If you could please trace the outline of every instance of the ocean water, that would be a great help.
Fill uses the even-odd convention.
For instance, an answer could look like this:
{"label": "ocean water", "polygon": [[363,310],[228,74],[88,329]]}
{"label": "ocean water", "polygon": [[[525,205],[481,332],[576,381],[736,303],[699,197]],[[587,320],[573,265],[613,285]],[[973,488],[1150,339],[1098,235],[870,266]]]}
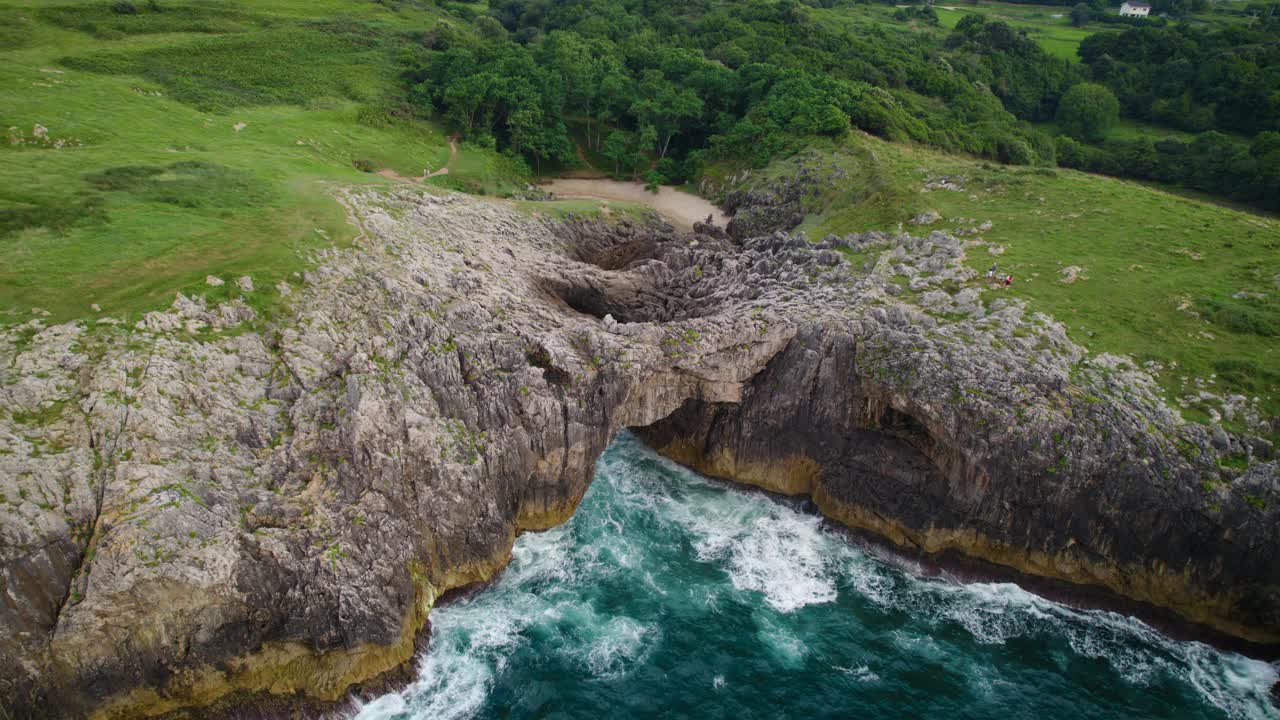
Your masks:
{"label": "ocean water", "polygon": [[359,720],[460,720],[466,718],[912,718],[1036,718],[1280,718],[1267,696],[1277,672],[1271,665],[1196,643],[1170,640],[1137,620],[1109,612],[1076,610],[1003,583],[963,584],[914,572],[907,565],[856,546],[793,503],[709,481],[658,456],[625,433],[601,457],[595,482],[572,520],[558,529],[519,537],[510,566],[492,586],[432,612],[432,636],[413,685],[354,709]]}

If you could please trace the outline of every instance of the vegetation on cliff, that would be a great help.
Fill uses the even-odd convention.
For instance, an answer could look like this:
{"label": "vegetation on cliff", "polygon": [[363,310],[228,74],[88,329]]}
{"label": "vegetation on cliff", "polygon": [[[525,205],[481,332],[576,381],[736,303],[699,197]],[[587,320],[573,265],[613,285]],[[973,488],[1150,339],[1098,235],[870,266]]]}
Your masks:
{"label": "vegetation on cliff", "polygon": [[[0,692],[36,708],[56,697],[71,716],[111,695],[121,716],[269,691],[338,699],[350,684],[402,663],[438,592],[493,576],[518,532],[562,522],[587,486],[595,458],[621,426],[651,426],[687,407],[714,420],[698,433],[745,422],[741,448],[718,442],[715,468],[745,480],[777,470],[850,525],[1153,602],[1237,636],[1275,642],[1277,489],[1273,446],[1256,436],[1276,427],[1279,230],[1271,218],[1162,188],[1052,167],[1056,162],[1130,172],[1217,193],[1256,203],[1276,153],[1265,125],[1270,82],[1266,22],[1212,39],[1253,94],[1258,125],[1189,85],[1170,84],[1210,126],[1168,129],[1145,165],[1116,148],[1145,146],[1166,88],[1118,81],[1149,72],[1149,58],[1069,60],[999,19],[873,6],[792,2],[429,2],[418,0],[47,2],[0,6],[4,144],[0,181],[0,569],[17,602],[0,605]],[[578,216],[604,212],[595,200],[547,202],[527,184],[533,173],[594,167],[697,190],[734,214],[729,227],[697,226],[697,240],[649,225],[584,225]],[[1080,129],[1069,97],[1087,79],[1102,114]],[[795,457],[774,465],[779,417]],[[998,287],[984,276],[992,262],[1017,281]],[[624,204],[610,218],[644,215]]]}
{"label": "vegetation on cliff", "polygon": [[[245,299],[260,311],[279,303],[278,287],[317,249],[346,244],[355,232],[330,196],[332,183],[388,183],[448,167],[429,184],[497,195],[523,191],[529,171],[584,166],[727,189],[724,179],[747,170],[766,178],[819,151],[847,172],[805,207],[810,235],[892,228],[925,210],[995,223],[982,237],[1009,254],[990,258],[1020,277],[1011,290],[1066,321],[1076,340],[1097,351],[1124,352],[1149,363],[1190,418],[1209,419],[1222,409],[1191,395],[1242,396],[1278,413],[1274,347],[1280,316],[1273,276],[1279,232],[1271,219],[1076,172],[980,163],[928,150],[930,146],[1016,163],[1058,164],[1254,198],[1280,198],[1271,167],[1280,160],[1270,109],[1275,20],[1140,24],[1130,29],[1076,28],[1065,53],[1048,37],[1064,24],[1032,5],[991,5],[921,14],[868,5],[779,3],[500,3],[356,2],[223,4],[139,3],[126,13],[110,4],[50,1],[31,7],[2,6],[7,163],[0,164],[0,306],[3,322],[21,322],[37,307],[58,320],[104,313],[126,316],[167,305],[175,290],[220,299],[237,296],[235,285],[209,286],[205,278],[254,275],[257,291]],[[581,200],[525,207],[551,215],[597,213],[596,204]],[[967,191],[924,192],[933,176],[963,175]],[[1051,279],[1068,267],[1083,268],[1078,283]],[[1111,130],[1110,92],[1124,116]],[[880,143],[851,127],[900,142]],[[462,134],[452,155],[446,135]]]}
{"label": "vegetation on cliff", "polygon": [[[408,6],[394,12],[370,2],[181,3],[166,1],[151,5],[139,3],[136,15],[113,12],[109,2],[0,4],[0,84],[0,159],[0,307],[29,317],[32,306],[51,312],[54,321],[89,315],[91,303],[110,313],[134,313],[169,305],[175,291],[203,293],[206,276],[254,275],[260,290],[251,301],[263,308],[279,300],[273,286],[299,269],[308,251],[347,243],[355,232],[331,197],[331,183],[388,182],[356,168],[389,169],[409,177],[444,166],[450,155],[445,133],[432,122],[394,111],[398,84],[394,56],[443,15],[439,9]],[[455,173],[431,180],[498,192],[524,186],[522,164],[470,146]]]}
{"label": "vegetation on cliff", "polygon": [[[477,37],[442,31],[408,61],[413,102],[447,117],[459,130],[529,157],[535,163],[573,161],[575,128],[582,142],[629,172],[655,171],[665,182],[696,178],[707,159],[745,158],[759,167],[817,135],[841,136],[851,126],[889,139],[908,140],[1021,165],[1061,165],[1121,176],[1160,180],[1275,209],[1280,170],[1280,154],[1273,152],[1280,113],[1274,69],[1280,21],[1263,15],[1250,25],[1198,27],[1183,23],[1157,27],[1145,22],[1125,31],[1075,32],[1069,58],[1048,50],[1023,29],[980,13],[965,13],[944,30],[936,11],[897,10],[892,16],[853,3],[747,2],[631,2],[604,0],[562,3],[508,0],[473,14]],[[1203,134],[1190,143],[1153,131],[1134,139],[1111,139],[1106,123],[1092,123],[1087,132],[1072,119],[1085,105],[1100,107],[1108,114]]]}
{"label": "vegetation on cliff", "polygon": [[[939,218],[926,227],[964,235],[972,247],[965,262],[982,275],[952,289],[989,286],[985,272],[993,265],[1016,278],[1003,294],[1028,300],[1031,307],[1063,321],[1072,339],[1091,351],[1128,355],[1149,368],[1164,387],[1167,397],[1188,419],[1221,421],[1239,430],[1247,430],[1242,411],[1223,414],[1225,405],[1254,405],[1262,422],[1280,417],[1280,302],[1275,283],[1280,261],[1280,224],[1277,220],[1179,196],[1163,189],[1061,169],[1011,167],[855,135],[843,142],[817,142],[805,151],[755,171],[733,163],[718,163],[705,171],[703,189],[714,195],[741,188],[766,188],[780,182],[791,183],[804,166],[811,169],[799,206],[804,219],[796,228],[813,239],[871,229],[893,232],[918,229],[909,221],[931,211]],[[1276,430],[1255,424],[1252,430],[1276,438]],[[869,254],[854,257],[858,264],[874,260]]]}

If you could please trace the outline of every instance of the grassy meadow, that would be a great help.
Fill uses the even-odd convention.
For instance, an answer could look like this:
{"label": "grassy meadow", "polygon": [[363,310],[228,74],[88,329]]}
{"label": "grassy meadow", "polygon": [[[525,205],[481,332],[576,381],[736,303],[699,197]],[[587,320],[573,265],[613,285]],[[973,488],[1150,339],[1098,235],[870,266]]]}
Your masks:
{"label": "grassy meadow", "polygon": [[1096,32],[1116,32],[1101,25],[1093,25],[1082,28],[1072,27],[1070,19],[1070,6],[1045,6],[1003,3],[984,3],[980,5],[948,5],[936,7],[940,24],[943,28],[952,29],[966,13],[978,13],[990,20],[1002,20],[1013,27],[1024,30],[1047,52],[1058,57],[1078,62],[1076,51],[1083,39]]}
{"label": "grassy meadow", "polygon": [[[137,15],[113,14],[108,3],[39,2],[0,6],[0,55],[0,125],[8,129],[0,169],[0,309],[13,312],[0,322],[22,320],[34,306],[49,311],[55,321],[90,315],[91,303],[116,316],[167,306],[176,291],[203,292],[205,275],[252,275],[259,290],[250,299],[261,307],[273,302],[273,286],[304,266],[308,250],[348,242],[353,232],[325,186],[330,183],[392,182],[357,170],[354,161],[412,176],[448,162],[446,135],[431,123],[388,115],[398,89],[393,53],[440,20],[431,6],[402,2],[398,11],[376,3],[270,0],[239,4],[213,2],[191,5],[161,2],[159,13],[141,1]],[[473,149],[466,167],[456,169],[448,181],[495,190],[511,172],[495,154]]]}
{"label": "grassy meadow", "polygon": [[[766,169],[765,177],[788,174],[797,162],[846,170],[846,179],[833,182],[811,204],[802,229],[812,238],[872,229],[921,232],[906,221],[927,210],[937,210],[945,220],[927,228],[956,230],[990,221],[993,225],[967,253],[967,263],[983,276],[993,262],[1016,278],[1007,295],[1028,299],[1031,308],[1061,319],[1073,339],[1091,351],[1124,354],[1152,365],[1172,400],[1202,389],[1217,394],[1236,393],[1259,398],[1267,413],[1280,415],[1280,310],[1280,220],[1136,183],[1067,170],[1003,166],[857,135],[847,142],[822,145]],[[927,189],[927,183],[947,178],[964,190]],[[1183,410],[1187,419],[1204,419],[1206,408],[1194,404]],[[1075,282],[1064,282],[1063,270],[1072,266],[1082,269]],[[1252,292],[1266,297],[1233,296]]]}
{"label": "grassy meadow", "polygon": [[[205,276],[253,276],[257,288],[249,302],[267,310],[278,300],[274,286],[305,267],[309,251],[350,242],[353,232],[330,191],[333,184],[398,182],[356,169],[389,169],[408,178],[450,162],[445,130],[403,112],[396,56],[440,23],[461,24],[430,3],[407,0],[267,0],[239,3],[138,2],[138,14],[115,14],[108,2],[0,2],[0,127],[8,129],[0,164],[0,324],[23,321],[41,307],[54,322],[89,316],[94,303],[106,314],[125,316],[169,305],[175,292],[206,293]],[[762,176],[789,174],[799,159],[847,171],[813,198],[803,229],[813,237],[875,229],[899,231],[914,214],[935,209],[946,219],[934,228],[957,229],[991,221],[967,259],[981,273],[994,261],[1018,279],[1006,292],[1063,321],[1074,339],[1094,352],[1113,352],[1151,363],[1172,399],[1198,390],[1260,397],[1266,413],[1280,415],[1280,221],[1146,185],[1064,170],[1002,166],[853,133],[846,141],[817,141],[799,156],[774,162]],[[989,3],[938,12],[948,28],[966,11],[998,16],[1025,28],[1055,54],[1074,57],[1074,45],[1095,28],[1071,29],[1066,9]],[[526,169],[490,150],[464,143],[448,174],[430,179],[432,186],[506,195],[526,182]],[[861,7],[814,11],[819,21],[857,30],[876,27],[912,32],[890,18],[893,7]],[[551,203],[517,202],[526,213],[642,216],[646,209],[619,203],[567,200]],[[926,182],[946,176],[965,190],[926,189]],[[1142,134],[1146,128],[1127,122],[1116,134]],[[1062,283],[1064,268],[1081,268],[1078,280]],[[1186,416],[1203,420],[1207,407],[1190,406]]]}

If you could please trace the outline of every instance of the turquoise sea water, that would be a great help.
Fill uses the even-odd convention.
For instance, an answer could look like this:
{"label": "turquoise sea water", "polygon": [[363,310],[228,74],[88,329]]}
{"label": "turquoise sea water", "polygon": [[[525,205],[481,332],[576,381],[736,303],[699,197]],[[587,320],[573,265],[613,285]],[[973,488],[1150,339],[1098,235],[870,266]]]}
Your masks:
{"label": "turquoise sea water", "polygon": [[1039,597],[1008,583],[964,584],[914,573],[909,565],[859,548],[794,504],[709,481],[652,453],[626,433],[601,458],[595,482],[572,521],[552,531],[521,536],[510,566],[493,586],[432,612],[433,633],[414,685],[358,708],[359,720],[449,720],[465,718],[939,718],[1069,718],[1280,718],[1266,697],[1277,673],[1270,665],[1195,643],[1169,640],[1137,620],[1105,611],[1081,611]]}

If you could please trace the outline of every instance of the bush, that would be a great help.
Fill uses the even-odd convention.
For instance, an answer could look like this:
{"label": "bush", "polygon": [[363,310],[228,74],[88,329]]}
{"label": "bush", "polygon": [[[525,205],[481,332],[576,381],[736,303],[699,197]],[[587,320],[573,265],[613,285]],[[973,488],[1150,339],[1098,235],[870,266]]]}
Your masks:
{"label": "bush", "polygon": [[1079,140],[1091,142],[1099,142],[1105,138],[1108,132],[1119,119],[1119,103],[1112,91],[1105,86],[1094,83],[1078,83],[1070,88],[1063,96],[1058,106],[1057,121],[1063,132]]}
{"label": "bush", "polygon": [[680,165],[677,161],[670,157],[666,157],[658,161],[655,169],[658,174],[662,176],[663,180],[663,184],[680,184],[684,179]]}
{"label": "bush", "polygon": [[999,140],[997,146],[997,157],[1002,162],[1014,165],[1029,165],[1034,162],[1035,156],[1029,144],[1021,138],[1013,137]]}
{"label": "bush", "polygon": [[119,191],[130,190],[139,186],[149,179],[164,172],[163,168],[156,166],[131,165],[114,167],[95,173],[85,174],[85,180],[96,189],[104,191]]}
{"label": "bush", "polygon": [[134,2],[130,0],[118,0],[111,5],[111,7],[113,12],[118,14],[127,15],[138,14],[138,9]]}
{"label": "bush", "polygon": [[391,128],[395,123],[395,119],[392,112],[386,108],[381,106],[365,104],[360,107],[357,111],[356,118],[356,122],[361,125],[368,127],[383,128]]}
{"label": "bush", "polygon": [[1059,136],[1055,142],[1055,146],[1058,166],[1079,169],[1087,169],[1088,159],[1086,148],[1072,138],[1065,136]]}
{"label": "bush", "polygon": [[1201,300],[1200,307],[1214,324],[1232,332],[1269,337],[1280,335],[1280,324],[1277,317],[1280,313],[1275,308],[1259,307],[1260,303],[1233,298],[1227,299],[1206,298]]}
{"label": "bush", "polygon": [[373,162],[367,159],[361,158],[357,158],[352,161],[353,166],[358,170],[365,173],[373,173],[375,169]]}
{"label": "bush", "polygon": [[1212,314],[1212,322],[1235,332],[1243,334],[1252,334],[1267,337],[1274,337],[1277,333],[1277,327],[1261,314],[1246,308],[1234,307],[1223,307]]}
{"label": "bush", "polygon": [[1028,132],[1027,140],[1036,156],[1036,162],[1039,164],[1053,166],[1057,164],[1057,154],[1054,138],[1046,133],[1035,131]]}
{"label": "bush", "polygon": [[1252,361],[1243,359],[1224,359],[1213,362],[1213,368],[1219,378],[1226,386],[1246,391],[1252,394],[1261,394],[1269,391],[1270,387],[1280,383],[1280,372],[1269,370]]}
{"label": "bush", "polygon": [[645,189],[653,193],[657,193],[661,185],[665,184],[666,179],[661,173],[656,170],[649,170],[643,177],[645,184]]}
{"label": "bush", "polygon": [[125,192],[141,199],[189,208],[206,207],[232,207],[261,204],[269,198],[270,192],[260,181],[247,173],[214,163],[194,160],[176,162],[166,166],[149,166],[137,165],[113,167],[94,173],[85,174],[84,178],[92,187],[105,192]]}
{"label": "bush", "polygon": [[1070,13],[1072,25],[1076,27],[1082,27],[1088,24],[1091,19],[1091,14],[1090,7],[1086,4],[1082,2],[1075,5]]}
{"label": "bush", "polygon": [[91,222],[105,222],[107,218],[99,196],[93,196],[77,203],[69,198],[21,198],[19,202],[0,208],[0,239],[30,229],[45,228],[55,233],[62,233],[79,224]]}

